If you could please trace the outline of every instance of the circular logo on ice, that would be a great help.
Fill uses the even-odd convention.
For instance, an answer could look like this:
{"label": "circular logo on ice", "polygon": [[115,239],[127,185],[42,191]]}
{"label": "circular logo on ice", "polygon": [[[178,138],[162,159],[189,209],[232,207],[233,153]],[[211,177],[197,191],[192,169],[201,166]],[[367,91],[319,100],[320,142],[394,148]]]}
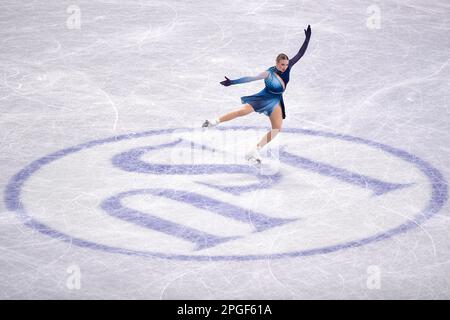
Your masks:
{"label": "circular logo on ice", "polygon": [[58,151],[34,161],[13,176],[5,190],[4,199],[8,209],[16,212],[25,224],[47,235],[85,247],[119,253],[174,259],[209,260],[242,260],[293,257],[328,253],[385,239],[418,226],[441,209],[447,198],[447,184],[440,172],[425,161],[407,152],[379,143],[352,136],[311,130],[287,128],[270,144],[262,166],[251,165],[244,160],[244,153],[266,130],[255,127],[227,127],[207,131],[188,129],[156,130],[93,141]]}

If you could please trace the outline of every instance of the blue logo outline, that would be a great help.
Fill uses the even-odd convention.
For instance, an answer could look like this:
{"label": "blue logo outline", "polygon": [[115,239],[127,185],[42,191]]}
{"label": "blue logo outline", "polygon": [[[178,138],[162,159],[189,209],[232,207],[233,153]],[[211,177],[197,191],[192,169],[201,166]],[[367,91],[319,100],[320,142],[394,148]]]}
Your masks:
{"label": "blue logo outline", "polygon": [[[153,258],[158,258],[178,260],[209,261],[219,261],[234,260],[241,261],[250,260],[273,259],[309,256],[319,254],[324,254],[361,246],[387,239],[415,228],[423,223],[439,211],[444,205],[448,198],[448,186],[447,182],[441,173],[427,162],[414,155],[407,152],[390,146],[365,139],[348,135],[312,130],[293,128],[283,128],[284,132],[323,137],[367,145],[374,148],[395,156],[414,165],[427,176],[431,184],[431,196],[425,208],[413,217],[400,225],[383,232],[364,238],[330,246],[321,247],[304,250],[280,253],[245,255],[212,256],[204,255],[166,254],[158,252],[132,250],[100,244],[90,241],[72,237],[49,227],[35,219],[26,211],[21,199],[21,189],[28,178],[43,166],[72,153],[104,144],[148,136],[164,134],[169,134],[175,131],[186,130],[193,130],[189,128],[172,128],[170,129],[157,129],[138,133],[126,134],[88,142],[60,150],[33,161],[13,176],[8,183],[4,191],[4,202],[8,210],[15,212],[25,225],[46,235],[81,247],[115,253]],[[218,130],[258,130],[264,128],[252,126],[231,126],[218,128]]]}

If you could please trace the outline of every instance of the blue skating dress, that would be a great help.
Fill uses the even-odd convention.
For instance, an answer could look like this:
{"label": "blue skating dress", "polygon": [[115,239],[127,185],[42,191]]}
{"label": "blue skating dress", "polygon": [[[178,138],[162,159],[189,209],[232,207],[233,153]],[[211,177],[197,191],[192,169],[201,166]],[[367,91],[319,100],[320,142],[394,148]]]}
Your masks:
{"label": "blue skating dress", "polygon": [[[270,116],[279,103],[281,106],[283,115],[283,119],[285,118],[284,105],[282,94],[285,91],[286,85],[280,75],[278,74],[275,65],[266,70],[269,72],[268,78],[264,79],[265,84],[265,88],[259,92],[253,95],[240,97],[243,104],[247,103],[251,105],[256,112],[265,114],[268,116]],[[284,71],[287,72],[288,70]]]}

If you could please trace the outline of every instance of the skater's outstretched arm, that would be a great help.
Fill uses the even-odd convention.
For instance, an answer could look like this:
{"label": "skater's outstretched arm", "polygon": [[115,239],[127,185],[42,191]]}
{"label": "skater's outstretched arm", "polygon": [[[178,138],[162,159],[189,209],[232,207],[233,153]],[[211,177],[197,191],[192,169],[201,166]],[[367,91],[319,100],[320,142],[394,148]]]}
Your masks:
{"label": "skater's outstretched arm", "polygon": [[266,71],[264,71],[256,76],[252,76],[244,77],[238,79],[232,80],[228,79],[225,75],[226,80],[220,82],[220,84],[225,85],[223,86],[228,86],[236,84],[244,83],[259,80],[264,79],[268,76],[268,72]]}
{"label": "skater's outstretched arm", "polygon": [[291,67],[300,60],[302,56],[303,56],[307,49],[311,35],[311,28],[309,24],[307,29],[304,29],[306,37],[302,46],[299,50],[297,54],[291,59],[289,61],[289,66]]}

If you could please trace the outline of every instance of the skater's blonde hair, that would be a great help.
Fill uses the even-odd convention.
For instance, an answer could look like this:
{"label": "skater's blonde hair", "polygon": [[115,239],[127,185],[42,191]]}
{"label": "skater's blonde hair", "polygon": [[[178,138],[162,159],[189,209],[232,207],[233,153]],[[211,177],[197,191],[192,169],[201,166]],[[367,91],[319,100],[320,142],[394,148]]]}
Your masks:
{"label": "skater's blonde hair", "polygon": [[276,60],[277,64],[280,60],[289,60],[288,56],[286,54],[282,53],[281,53],[277,56]]}

